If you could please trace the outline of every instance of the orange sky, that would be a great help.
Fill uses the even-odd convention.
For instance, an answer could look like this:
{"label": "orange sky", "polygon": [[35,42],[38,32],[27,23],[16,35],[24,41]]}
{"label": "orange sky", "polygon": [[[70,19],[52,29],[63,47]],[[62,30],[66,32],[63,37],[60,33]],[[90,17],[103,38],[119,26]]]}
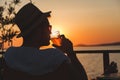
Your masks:
{"label": "orange sky", "polygon": [[[118,0],[58,0],[60,1],[56,0],[32,0],[35,5],[39,7],[40,10],[44,12],[47,11],[52,11],[51,15],[50,22],[53,27],[53,29],[59,30],[61,34],[65,34],[73,43],[74,45],[79,44],[93,44],[111,42],[120,41],[120,1]],[[17,10],[18,10],[25,4],[29,2],[29,0],[21,0],[21,3],[17,6]],[[5,0],[1,0],[0,3],[4,1]],[[8,0],[6,1],[11,1],[9,0]]]}

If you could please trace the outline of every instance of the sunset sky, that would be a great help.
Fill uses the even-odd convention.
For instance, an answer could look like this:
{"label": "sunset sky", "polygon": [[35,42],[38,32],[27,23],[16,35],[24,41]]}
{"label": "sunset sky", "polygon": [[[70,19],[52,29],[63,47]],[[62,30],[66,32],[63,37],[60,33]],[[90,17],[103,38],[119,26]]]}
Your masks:
{"label": "sunset sky", "polygon": [[[120,41],[120,0],[32,0],[33,4],[35,4],[40,10],[44,12],[48,11],[52,11],[51,16],[51,17],[49,20],[53,28],[53,30],[59,30],[61,34],[65,34],[73,43],[74,45],[79,44],[93,44],[111,42]],[[21,2],[17,7],[17,11],[24,5],[30,1],[28,0],[21,0]],[[2,4],[5,0],[1,0],[0,0],[0,4]],[[12,1],[10,0],[6,0],[7,1]]]}

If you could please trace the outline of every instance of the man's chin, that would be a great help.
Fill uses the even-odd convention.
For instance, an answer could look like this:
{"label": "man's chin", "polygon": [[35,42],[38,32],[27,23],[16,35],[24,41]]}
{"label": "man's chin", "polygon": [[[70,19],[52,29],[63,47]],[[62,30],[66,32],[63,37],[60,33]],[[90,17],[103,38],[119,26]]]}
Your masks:
{"label": "man's chin", "polygon": [[44,49],[49,48],[50,42],[48,43],[44,44],[39,48]]}
{"label": "man's chin", "polygon": [[50,42],[49,42],[45,44],[43,45],[45,46],[49,46],[50,44]]}

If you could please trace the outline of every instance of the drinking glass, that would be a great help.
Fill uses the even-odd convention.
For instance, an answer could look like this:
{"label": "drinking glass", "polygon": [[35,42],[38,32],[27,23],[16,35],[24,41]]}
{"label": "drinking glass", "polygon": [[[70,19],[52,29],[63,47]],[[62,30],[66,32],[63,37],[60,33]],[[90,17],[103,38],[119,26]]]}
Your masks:
{"label": "drinking glass", "polygon": [[53,45],[60,46],[61,46],[61,39],[60,32],[58,31],[56,31],[52,33],[51,36],[51,40],[53,44]]}

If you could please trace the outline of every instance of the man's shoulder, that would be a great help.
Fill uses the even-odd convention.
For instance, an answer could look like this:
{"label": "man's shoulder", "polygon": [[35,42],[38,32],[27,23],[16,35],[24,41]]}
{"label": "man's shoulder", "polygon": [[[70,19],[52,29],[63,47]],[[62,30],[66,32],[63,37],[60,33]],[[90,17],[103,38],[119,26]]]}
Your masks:
{"label": "man's shoulder", "polygon": [[49,49],[39,50],[41,51],[45,52],[43,51],[48,52],[51,53],[49,52],[54,53],[59,53],[64,54],[62,51],[56,48],[47,48]]}

